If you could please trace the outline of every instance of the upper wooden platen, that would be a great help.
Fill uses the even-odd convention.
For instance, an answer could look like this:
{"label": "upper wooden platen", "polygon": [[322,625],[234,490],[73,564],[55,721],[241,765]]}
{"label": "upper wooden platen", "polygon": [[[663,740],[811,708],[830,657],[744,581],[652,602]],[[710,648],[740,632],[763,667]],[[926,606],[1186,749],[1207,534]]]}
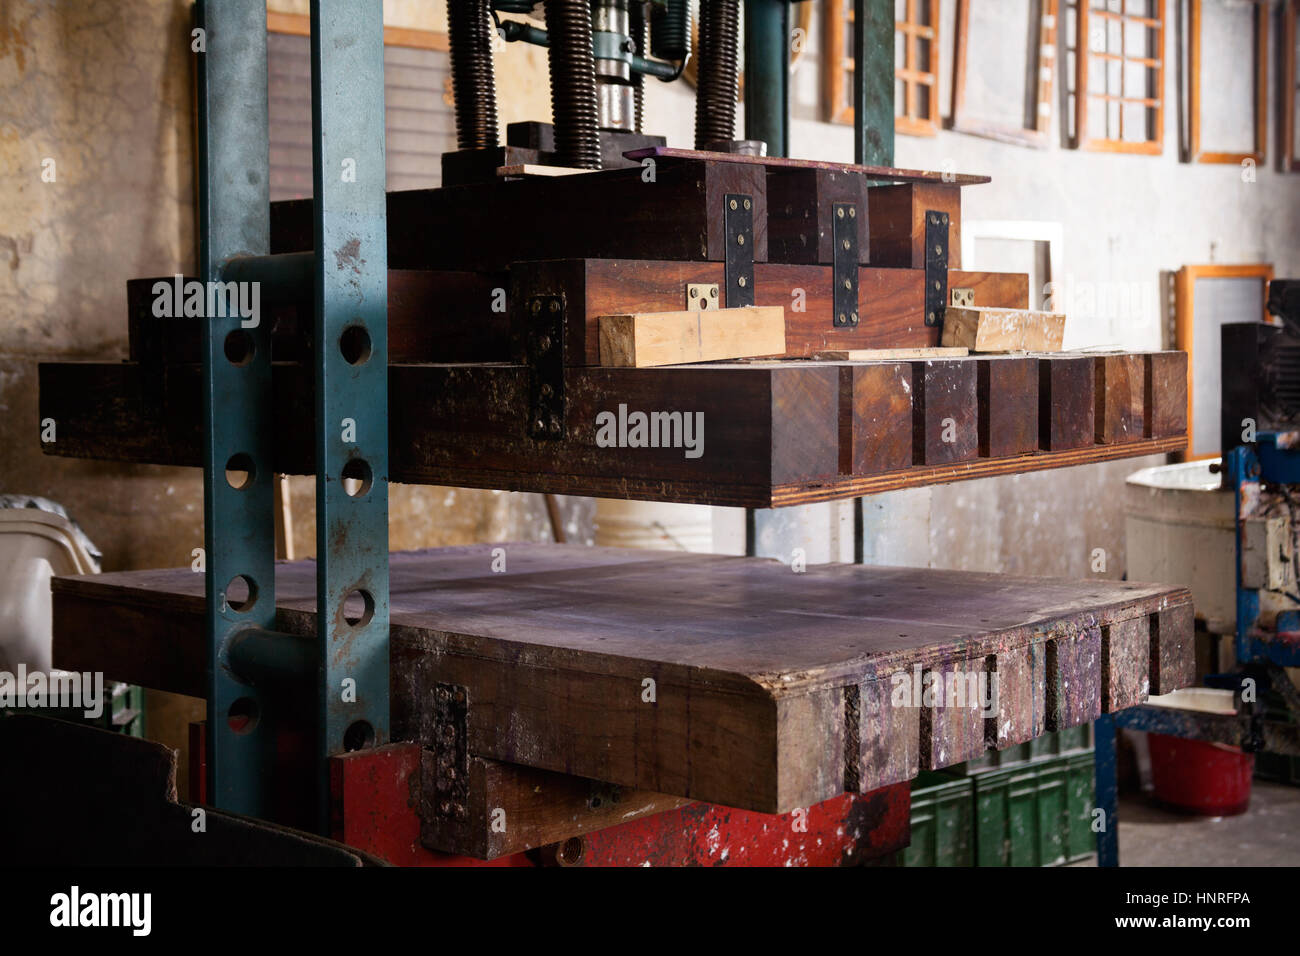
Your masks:
{"label": "upper wooden platen", "polygon": [[[767,813],[783,813],[848,792],[865,792],[1097,717],[1193,682],[1192,603],[1184,589],[1100,580],[1078,582],[949,571],[822,565],[799,573],[771,560],[511,543],[495,559],[491,545],[394,554],[391,559],[392,695],[394,738],[419,741],[433,752],[461,740],[455,759],[483,758]],[[120,680],[199,697],[204,693],[203,577],[185,569],[54,579],[54,666],[111,673]],[[278,628],[293,634],[315,635],[315,564],[305,561],[277,565]]]}
{"label": "upper wooden platen", "polygon": [[[772,507],[863,495],[899,488],[1174,451],[1185,446],[1185,425],[1160,408],[1177,405],[1176,387],[1186,388],[1185,353],[1134,353],[1121,386],[1118,357],[1069,354],[872,362],[736,362],[651,368],[567,367],[557,374],[565,403],[561,434],[537,438],[531,428],[534,371],[522,364],[391,365],[389,379],[391,481],[740,506]],[[191,364],[150,367],[136,363],[60,363],[40,365],[40,416],[57,422],[57,440],[42,446],[51,455],[198,467],[201,463],[200,368]],[[277,473],[313,474],[313,374],[301,363],[273,366]]]}

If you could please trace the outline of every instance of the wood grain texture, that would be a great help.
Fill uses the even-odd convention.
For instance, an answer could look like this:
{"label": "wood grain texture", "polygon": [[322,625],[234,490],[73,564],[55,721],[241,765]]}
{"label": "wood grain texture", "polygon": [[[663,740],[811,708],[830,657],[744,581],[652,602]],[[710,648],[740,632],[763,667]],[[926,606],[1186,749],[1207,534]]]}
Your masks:
{"label": "wood grain texture", "polygon": [[912,365],[907,362],[882,362],[840,366],[840,474],[871,474],[909,468],[913,461],[912,434]]}
{"label": "wood grain texture", "polygon": [[834,260],[833,206],[837,203],[851,203],[855,206],[854,226],[857,236],[858,260],[863,265],[869,261],[867,178],[861,173],[831,169],[771,166],[767,168],[769,261],[775,262],[831,265]]}
{"label": "wood grain texture", "polygon": [[[518,365],[390,365],[391,481],[756,507],[772,507],[839,499],[890,490],[1175,451],[1186,446],[1184,434],[1111,445],[1094,445],[1090,422],[1082,446],[1013,457],[974,457],[893,467],[903,460],[896,443],[914,440],[914,427],[897,434],[872,434],[872,421],[894,421],[902,409],[859,395],[859,412],[845,388],[844,370],[881,363],[756,362],[645,369],[570,368],[566,374],[570,431],[562,441],[535,441],[522,418],[528,402],[528,370]],[[60,362],[39,365],[41,416],[58,422],[58,441],[41,446],[47,455],[194,467],[200,464],[200,376],[198,366]],[[272,368],[275,421],[293,423],[277,431],[274,468],[284,474],[310,474],[314,466],[312,376],[304,366],[278,363]],[[631,411],[666,414],[671,446],[678,427],[672,413],[682,415],[682,447],[603,447],[597,441],[599,414],[617,415],[621,404]],[[976,368],[995,359],[947,359],[965,368],[975,390],[929,422],[928,440],[942,441],[943,418],[953,418],[953,438],[960,439],[963,418],[979,455],[979,422],[993,422],[996,405],[981,416]],[[703,452],[694,459],[685,455],[685,414],[705,414]],[[856,468],[878,460],[880,471],[844,471],[856,459]],[[869,416],[855,428],[850,416]]]}
{"label": "wood grain texture", "polygon": [[645,368],[761,356],[783,356],[785,352],[785,321],[783,309],[772,307],[743,307],[736,308],[608,315],[599,317],[600,357],[602,366]]}
{"label": "wood grain texture", "polygon": [[1062,314],[1028,310],[953,307],[949,306],[944,313],[941,345],[953,347],[965,347],[974,352],[1000,352],[1021,351],[1052,352],[1061,351],[1066,317]]}
{"label": "wood grain texture", "polygon": [[1139,354],[1099,355],[1095,361],[1095,418],[1096,442],[1104,444],[1120,443],[1137,440],[1145,434],[1146,374],[1147,357]]}
{"label": "wood grain texture", "polygon": [[912,361],[913,409],[913,461],[918,464],[939,465],[976,458],[979,450],[977,383],[977,367],[975,361],[957,360]]}
{"label": "wood grain texture", "polygon": [[986,458],[1004,458],[1030,454],[1037,450],[1039,441],[1038,359],[1023,357],[982,359],[978,364],[979,455]]}
{"label": "wood grain texture", "polygon": [[[653,181],[647,181],[641,168],[604,170],[578,176],[510,180],[388,193],[388,257],[391,268],[502,271],[518,260],[595,257],[724,261],[725,255],[724,196],[742,193],[753,197],[754,260],[767,260],[766,174],[760,167],[726,162],[665,160],[656,165]],[[313,244],[311,199],[271,203],[271,253],[308,251]]]}
{"label": "wood grain texture", "polygon": [[[763,812],[784,812],[834,796],[856,775],[859,789],[910,776],[914,741],[918,760],[936,766],[983,748],[985,719],[978,709],[897,698],[895,675],[984,673],[990,658],[1046,642],[1049,711],[1061,727],[1094,712],[1100,701],[1102,629],[1136,617],[1161,615],[1165,639],[1191,642],[1190,595],[1183,589],[1096,580],[1077,582],[934,570],[816,564],[799,575],[773,560],[547,545],[505,544],[506,573],[492,573],[492,544],[395,554],[390,558],[394,738],[426,741],[439,721],[429,691],[441,683],[465,688],[467,753],[476,757]],[[159,690],[203,694],[203,578],[187,568],[54,579],[55,666],[106,671],[132,683],[146,676]],[[315,635],[315,564],[305,560],[276,565],[277,628],[289,634]],[[1036,689],[1000,685],[999,692],[1035,696]],[[921,708],[918,724],[910,713],[886,713],[904,705]],[[1019,682],[1007,667],[999,681]]]}
{"label": "wood grain texture", "polygon": [[1094,378],[1093,357],[1085,356],[1068,357],[1047,357],[1039,359],[1040,380],[1039,401],[1040,448],[1055,451],[1085,447],[1093,444],[1095,436],[1094,421]]}
{"label": "wood grain texture", "polygon": [[1145,408],[1144,433],[1147,438],[1161,438],[1173,435],[1186,435],[1188,427],[1188,353],[1180,351],[1166,351],[1146,354],[1145,358],[1144,381]]}
{"label": "wood grain texture", "polygon": [[938,183],[912,183],[872,187],[868,192],[871,259],[873,265],[922,269],[925,265],[925,212],[932,210],[949,213],[948,263],[950,270],[961,270],[961,204],[960,189],[956,184]]}
{"label": "wood grain texture", "polygon": [[830,351],[817,355],[816,358],[826,360],[855,361],[871,361],[917,359],[935,359],[965,357],[969,351],[964,348],[952,348],[934,347],[930,348],[864,349],[841,351]]}
{"label": "wood grain texture", "polygon": [[950,269],[948,275],[948,287],[950,291],[963,288],[971,290],[974,296],[974,306],[1010,309],[1029,309],[1028,274],[1022,273],[971,272]]}

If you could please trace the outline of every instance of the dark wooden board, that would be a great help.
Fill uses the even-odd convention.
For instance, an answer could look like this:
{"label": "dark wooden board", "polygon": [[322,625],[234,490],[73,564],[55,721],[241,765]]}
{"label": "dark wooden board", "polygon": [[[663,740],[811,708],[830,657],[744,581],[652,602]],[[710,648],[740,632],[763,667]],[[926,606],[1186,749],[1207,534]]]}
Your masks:
{"label": "dark wooden board", "polygon": [[977,386],[977,362],[968,360],[928,360],[912,362],[913,412],[913,462],[925,465],[940,465],[972,459],[979,454],[979,440]]}
{"label": "dark wooden board", "polygon": [[1096,442],[1104,444],[1122,443],[1139,439],[1145,435],[1146,366],[1150,360],[1148,356],[1134,353],[1098,356],[1095,361],[1095,416]]}
{"label": "dark wooden board", "polygon": [[915,170],[892,167],[835,163],[826,161],[781,157],[756,157],[737,154],[690,150],[672,147],[648,147],[626,152],[626,157],[638,159],[650,158],[693,159],[782,168],[822,169],[863,173],[875,181],[937,183],[963,185],[985,184],[991,181],[991,176]]}
{"label": "dark wooden board", "polygon": [[[766,175],[761,167],[718,162],[674,161],[659,163],[653,182],[646,181],[640,168],[597,171],[578,175],[471,184],[388,193],[388,256],[391,269],[503,271],[516,260],[596,257],[725,261],[724,197],[733,193],[753,197],[754,261],[767,261]],[[307,252],[313,245],[311,199],[271,203],[271,252]]]}
{"label": "dark wooden board", "polygon": [[854,213],[852,227],[857,237],[858,263],[869,263],[869,246],[867,186],[868,179],[863,173],[819,168],[768,166],[767,171],[769,257],[772,262],[831,265],[834,260],[834,204],[853,203]]}
{"label": "dark wooden board", "polygon": [[845,474],[867,474],[908,469],[913,463],[912,434],[912,398],[913,366],[907,362],[882,362],[866,364],[845,364],[840,366],[840,473]]}
{"label": "dark wooden board", "polygon": [[[1092,402],[1067,406],[1082,419],[1070,420],[1086,439],[1079,447],[1027,455],[978,458],[981,422],[1009,419],[1026,394],[1012,390],[986,408],[977,401],[978,367],[992,362],[1015,363],[1023,359],[974,357],[929,363],[909,361],[909,385],[879,369],[900,363],[802,362],[721,363],[652,369],[573,367],[566,371],[569,431],[564,439],[540,442],[529,435],[526,419],[530,371],[521,365],[390,365],[390,480],[402,482],[764,507],[837,499],[899,488],[1060,467],[1177,450],[1186,445],[1183,435],[1108,445],[1093,444]],[[57,442],[41,444],[47,455],[195,467],[201,463],[199,367],[173,364],[150,369],[134,363],[44,363],[40,366],[41,416],[57,422]],[[284,474],[309,474],[314,470],[312,376],[303,365],[277,363],[272,370],[276,421],[292,424],[277,430],[275,469]],[[684,447],[600,447],[597,416],[607,411],[617,419],[620,404],[630,411],[703,414],[704,452],[693,459]],[[919,437],[921,450],[906,464],[902,441],[914,448]],[[1085,364],[1091,392],[1091,358],[1062,360]],[[943,441],[950,419],[953,443]],[[886,427],[907,419],[912,428]]]}
{"label": "dark wooden board", "polygon": [[988,458],[1002,458],[1030,454],[1037,450],[1039,441],[1038,402],[1039,373],[1037,360],[1026,357],[999,357],[982,360],[978,364],[979,439],[979,455]]}
{"label": "dark wooden board", "polygon": [[[517,262],[511,269],[512,353],[518,361],[524,356],[523,335],[530,321],[526,306],[531,296],[542,294],[564,294],[566,305],[566,362],[575,365],[600,365],[598,322],[600,315],[683,310],[686,306],[686,285],[693,283],[723,284],[722,263],[602,259]],[[830,266],[760,263],[755,266],[755,305],[783,307],[786,319],[786,356],[806,358],[828,350],[936,345],[939,330],[924,326],[922,270],[861,268],[859,272],[859,326],[837,328],[833,325],[832,270]]]}
{"label": "dark wooden board", "polygon": [[871,262],[877,266],[924,269],[926,258],[925,242],[926,230],[925,216],[928,211],[947,212],[949,217],[948,265],[950,270],[961,270],[961,200],[959,186],[947,183],[910,183],[875,187],[868,192]]}
{"label": "dark wooden board", "polygon": [[[989,737],[983,714],[955,713],[951,705],[897,695],[916,671],[985,673],[990,658],[1036,647],[1047,664],[1041,682],[1030,668],[1024,681],[1009,667],[1000,668],[998,693],[1045,708],[1047,726],[1066,726],[1096,711],[1106,635],[1114,624],[1142,618],[1162,649],[1165,686],[1192,680],[1172,649],[1191,648],[1191,597],[1185,589],[1106,581],[1068,581],[934,570],[817,564],[798,574],[771,560],[563,546],[506,543],[391,555],[393,722],[397,739],[427,740],[437,721],[432,695],[439,685],[463,688],[467,696],[467,748],[474,756],[764,812],[784,812],[836,796],[849,780],[861,791],[914,777],[919,765],[940,766],[971,756]],[[203,578],[187,568],[54,579],[55,666],[76,670],[103,670],[120,679],[196,696],[203,694]],[[277,564],[278,627],[289,634],[315,634],[315,564],[306,561]],[[505,548],[506,572],[494,574],[492,547]]]}
{"label": "dark wooden board", "polygon": [[1094,358],[1089,356],[1054,356],[1039,358],[1040,381],[1039,398],[1040,447],[1044,450],[1057,451],[1086,447],[1093,444],[1095,439],[1095,418],[1094,397],[1095,391]]}
{"label": "dark wooden board", "polygon": [[1159,352],[1147,354],[1145,373],[1145,402],[1147,409],[1145,420],[1145,435],[1149,438],[1159,438],[1175,435],[1185,435],[1187,430],[1188,396],[1188,365],[1186,352]]}

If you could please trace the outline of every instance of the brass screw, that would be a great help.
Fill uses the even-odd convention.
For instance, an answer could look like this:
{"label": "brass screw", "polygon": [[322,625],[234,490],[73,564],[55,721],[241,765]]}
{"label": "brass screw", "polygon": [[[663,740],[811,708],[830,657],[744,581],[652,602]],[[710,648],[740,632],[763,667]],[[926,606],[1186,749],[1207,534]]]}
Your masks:
{"label": "brass screw", "polygon": [[847,252],[850,248],[850,241],[847,239],[843,239],[842,244],[843,247]]}
{"label": "brass screw", "polygon": [[846,278],[844,281],[844,289],[851,289],[852,285],[851,280]]}
{"label": "brass screw", "polygon": [[843,207],[840,207],[836,210],[838,218],[843,219],[845,214]]}
{"label": "brass screw", "polygon": [[856,218],[856,207],[849,207],[849,218]]}
{"label": "brass screw", "polygon": [[549,310],[553,313],[558,312],[560,307],[558,300],[552,300],[549,306]]}
{"label": "brass screw", "polygon": [[745,242],[745,238],[743,234],[739,234],[737,237],[737,244],[743,246]]}
{"label": "brass screw", "polygon": [[535,314],[539,313],[541,308],[541,304],[539,300],[534,300],[531,304],[531,311]]}
{"label": "brass screw", "polygon": [[857,324],[859,320],[858,312],[851,312],[850,319],[853,324]]}
{"label": "brass screw", "polygon": [[932,324],[935,320],[935,312],[928,312],[928,319]]}
{"label": "brass screw", "polygon": [[747,199],[744,202],[744,208],[748,210],[751,209],[751,200]]}
{"label": "brass screw", "polygon": [[691,287],[689,294],[691,298],[696,298],[699,294],[698,288]]}
{"label": "brass screw", "polygon": [[732,199],[729,203],[730,209],[734,211],[738,208],[736,200]]}
{"label": "brass screw", "polygon": [[838,324],[844,324],[845,320],[845,315],[841,312],[838,316]]}
{"label": "brass screw", "polygon": [[709,290],[709,294],[711,298],[716,298],[718,294],[718,290],[716,286],[710,286]]}
{"label": "brass screw", "polygon": [[747,283],[745,275],[738,277],[738,285],[741,287],[745,287]]}

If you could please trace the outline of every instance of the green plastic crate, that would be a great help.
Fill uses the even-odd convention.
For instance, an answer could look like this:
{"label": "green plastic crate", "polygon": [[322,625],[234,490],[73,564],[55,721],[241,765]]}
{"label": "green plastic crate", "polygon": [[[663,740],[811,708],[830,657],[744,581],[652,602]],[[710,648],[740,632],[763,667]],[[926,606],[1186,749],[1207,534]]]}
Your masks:
{"label": "green plastic crate", "polygon": [[1091,827],[1094,793],[1093,753],[1051,758],[974,775],[976,866],[1053,866],[1087,857],[1093,851],[1094,839]]}
{"label": "green plastic crate", "polygon": [[972,775],[1024,766],[1038,761],[1091,751],[1093,747],[1092,724],[1088,723],[1056,732],[1050,732],[1030,741],[997,751],[991,751],[976,759],[948,768],[943,772],[959,775]]}
{"label": "green plastic crate", "polygon": [[911,841],[909,846],[899,854],[899,864],[908,867],[948,866],[970,866],[974,864],[973,794],[975,787],[970,777],[955,777],[939,773],[922,772],[911,784]]}

